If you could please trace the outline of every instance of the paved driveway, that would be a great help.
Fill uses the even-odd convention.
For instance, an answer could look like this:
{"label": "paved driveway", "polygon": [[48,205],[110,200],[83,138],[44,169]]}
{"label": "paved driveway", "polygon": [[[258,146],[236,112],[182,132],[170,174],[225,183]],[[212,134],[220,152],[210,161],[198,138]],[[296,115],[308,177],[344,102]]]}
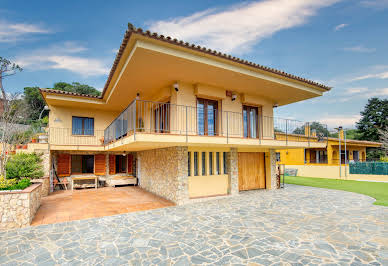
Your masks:
{"label": "paved driveway", "polygon": [[27,262],[43,264],[96,264],[101,263],[114,265],[123,264],[175,264],[179,265],[196,264],[246,264],[250,262],[266,265],[278,262],[285,264],[353,264],[388,265],[388,208],[372,205],[373,199],[362,195],[339,191],[289,185],[285,190],[269,191],[251,191],[236,197],[188,205],[72,222],[32,227],[25,229],[0,233],[0,263],[18,263]]}

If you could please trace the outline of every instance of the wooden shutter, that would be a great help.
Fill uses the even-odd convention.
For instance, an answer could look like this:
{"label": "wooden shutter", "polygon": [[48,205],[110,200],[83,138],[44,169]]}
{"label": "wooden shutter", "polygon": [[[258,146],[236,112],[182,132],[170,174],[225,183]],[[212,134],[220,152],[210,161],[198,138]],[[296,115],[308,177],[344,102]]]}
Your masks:
{"label": "wooden shutter", "polygon": [[57,159],[57,172],[58,176],[70,176],[71,172],[71,158],[70,154],[58,154]]}
{"label": "wooden shutter", "polygon": [[115,170],[116,162],[115,164],[116,160],[116,156],[114,155],[109,155],[109,174],[116,174],[116,168]]}
{"label": "wooden shutter", "polygon": [[128,169],[128,174],[133,174],[133,156],[132,154],[128,154],[127,158],[128,166],[127,165]]}
{"label": "wooden shutter", "polygon": [[105,165],[106,164],[105,159],[105,154],[96,154],[94,157],[94,163],[95,161],[94,170],[95,175],[105,175],[106,168]]}

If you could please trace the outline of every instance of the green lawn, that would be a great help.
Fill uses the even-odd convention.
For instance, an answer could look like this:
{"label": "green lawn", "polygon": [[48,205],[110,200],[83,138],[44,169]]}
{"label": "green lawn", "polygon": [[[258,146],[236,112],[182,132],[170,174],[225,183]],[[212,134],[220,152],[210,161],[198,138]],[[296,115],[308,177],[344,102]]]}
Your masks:
{"label": "green lawn", "polygon": [[362,194],[367,195],[376,199],[374,203],[375,205],[379,205],[388,206],[388,183],[376,182],[355,181],[351,180],[330,179],[322,178],[301,177],[287,176],[285,178],[285,183],[292,184],[324,188],[340,190],[358,193]]}

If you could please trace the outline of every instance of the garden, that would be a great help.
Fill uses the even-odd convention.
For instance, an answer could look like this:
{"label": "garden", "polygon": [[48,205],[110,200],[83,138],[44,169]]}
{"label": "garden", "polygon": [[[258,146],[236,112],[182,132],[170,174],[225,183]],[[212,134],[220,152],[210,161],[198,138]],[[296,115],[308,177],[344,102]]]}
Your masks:
{"label": "garden", "polygon": [[30,186],[32,179],[38,179],[43,177],[44,173],[42,169],[42,161],[41,154],[35,153],[16,153],[18,154],[11,155],[6,163],[5,168],[5,176],[0,176],[0,190],[22,190]]}

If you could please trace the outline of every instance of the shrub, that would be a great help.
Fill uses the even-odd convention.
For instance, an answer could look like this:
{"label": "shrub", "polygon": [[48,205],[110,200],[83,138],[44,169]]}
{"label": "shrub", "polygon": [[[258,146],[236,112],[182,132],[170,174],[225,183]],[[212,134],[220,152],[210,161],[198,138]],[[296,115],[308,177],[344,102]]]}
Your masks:
{"label": "shrub", "polygon": [[31,183],[29,179],[23,179],[18,182],[17,183],[17,179],[7,179],[2,176],[0,176],[0,190],[22,190],[28,187]]}
{"label": "shrub", "polygon": [[8,161],[6,165],[6,177],[9,179],[15,179],[19,180],[23,178],[27,178],[34,179],[41,178],[44,174],[42,167],[42,163],[41,154],[31,153],[17,153],[19,154],[12,155]]}

